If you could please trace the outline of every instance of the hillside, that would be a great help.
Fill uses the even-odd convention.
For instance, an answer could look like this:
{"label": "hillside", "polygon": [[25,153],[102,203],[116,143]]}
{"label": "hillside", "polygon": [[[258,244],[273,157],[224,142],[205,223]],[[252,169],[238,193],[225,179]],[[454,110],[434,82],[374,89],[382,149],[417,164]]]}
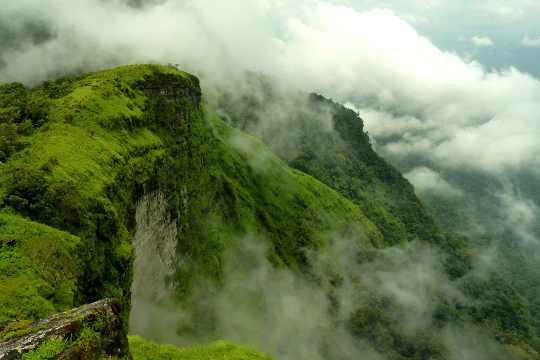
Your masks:
{"label": "hillside", "polygon": [[[105,298],[121,299],[126,330],[132,297],[133,260],[146,254],[134,253],[133,242],[140,225],[136,216],[141,199],[150,194],[164,193],[167,217],[176,227],[171,276],[160,280],[172,289],[166,300],[167,315],[189,312],[188,318],[166,330],[190,342],[223,338],[258,347],[271,356],[289,358],[292,353],[281,341],[266,341],[264,328],[256,339],[246,335],[244,328],[253,333],[249,319],[233,318],[239,314],[263,314],[261,325],[281,314],[271,311],[274,300],[306,310],[312,302],[319,302],[309,338],[297,343],[300,353],[331,359],[369,353],[389,359],[450,359],[462,343],[457,334],[470,333],[483,340],[471,345],[471,354],[488,344],[494,358],[536,358],[537,339],[523,302],[500,275],[477,276],[471,251],[462,239],[440,231],[424,209],[409,183],[373,151],[355,113],[320,97],[311,97],[295,132],[303,142],[295,143],[295,157],[270,141],[285,134],[260,132],[240,124],[250,119],[248,110],[263,109],[266,104],[249,102],[247,110],[229,112],[229,125],[220,115],[222,110],[203,102],[198,79],[170,66],[136,65],[50,82],[29,90],[15,83],[0,86],[0,320],[35,320],[60,311]],[[324,112],[330,114],[336,132],[312,125],[310,113]],[[388,291],[375,275],[383,275],[395,281],[400,291]],[[405,301],[417,291],[416,284],[425,292],[422,305]],[[282,324],[275,320],[275,332],[284,331],[300,320],[296,318]],[[135,339],[137,350],[146,348]],[[350,354],[341,353],[347,344]],[[208,299],[229,299],[225,303]]]}
{"label": "hillside", "polygon": [[376,222],[383,233],[387,246],[418,239],[433,240],[440,232],[416,196],[410,183],[392,166],[383,159],[373,150],[362,121],[355,112],[320,95],[281,90],[276,80],[250,73],[248,89],[235,92],[227,89],[216,92],[213,97],[215,104],[234,125],[261,138],[279,156],[288,161],[289,165],[315,177],[353,201],[372,219]]}
{"label": "hillside", "polygon": [[204,347],[179,348],[172,345],[160,345],[147,341],[142,338],[134,336],[130,338],[130,346],[134,360],[150,360],[159,359],[182,360],[210,360],[214,359],[231,360],[271,360],[272,358],[247,348],[242,347],[231,343],[223,342],[217,342]]}

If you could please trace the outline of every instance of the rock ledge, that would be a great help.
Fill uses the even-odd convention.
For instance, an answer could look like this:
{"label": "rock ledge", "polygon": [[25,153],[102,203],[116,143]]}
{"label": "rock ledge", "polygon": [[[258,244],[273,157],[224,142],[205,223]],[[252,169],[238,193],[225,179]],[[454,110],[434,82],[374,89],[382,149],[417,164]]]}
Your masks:
{"label": "rock ledge", "polygon": [[[91,359],[114,356],[120,358],[129,356],[128,344],[122,320],[120,316],[121,310],[121,305],[119,301],[114,299],[106,299],[62,313],[55,314],[45,319],[32,323],[17,322],[0,324],[0,339],[8,337],[10,339],[0,343],[0,360],[20,359],[23,354],[37,350],[39,346],[52,339],[63,339],[66,343],[66,348],[55,358],[64,359]],[[82,341],[78,341],[83,333],[87,337]]]}

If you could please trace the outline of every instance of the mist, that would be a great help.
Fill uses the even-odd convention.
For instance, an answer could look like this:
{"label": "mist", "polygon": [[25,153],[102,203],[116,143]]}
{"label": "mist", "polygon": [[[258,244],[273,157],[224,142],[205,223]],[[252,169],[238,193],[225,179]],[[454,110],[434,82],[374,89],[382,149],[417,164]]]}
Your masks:
{"label": "mist", "polygon": [[[249,236],[238,241],[225,257],[224,280],[220,287],[202,281],[196,289],[189,302],[193,307],[182,305],[175,310],[176,325],[168,324],[170,333],[178,333],[177,338],[169,341],[183,344],[224,338],[255,347],[279,359],[342,359],[359,358],[371,360],[393,359],[399,354],[388,350],[393,335],[400,337],[402,342],[419,341],[437,350],[408,350],[410,357],[412,351],[424,352],[432,358],[457,359],[513,359],[503,347],[478,328],[466,323],[437,324],[434,317],[440,306],[467,306],[475,301],[462,292],[460,280],[451,281],[442,268],[442,258],[437,250],[424,244],[414,243],[401,247],[383,250],[368,249],[356,246],[357,242],[337,237],[331,237],[329,246],[320,252],[310,254],[310,274],[303,274],[271,264],[267,257],[266,242],[262,239]],[[378,314],[367,327],[366,340],[359,340],[354,320],[369,315],[362,312],[369,308],[375,308]],[[476,277],[486,270],[480,262],[469,276]]]}

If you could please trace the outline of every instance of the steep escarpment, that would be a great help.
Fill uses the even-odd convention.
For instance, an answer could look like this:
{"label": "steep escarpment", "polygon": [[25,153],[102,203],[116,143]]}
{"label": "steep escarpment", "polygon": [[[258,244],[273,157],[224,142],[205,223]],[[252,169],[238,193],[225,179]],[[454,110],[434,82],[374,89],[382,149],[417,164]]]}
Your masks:
{"label": "steep escarpment", "polygon": [[[224,252],[230,244],[248,233],[259,235],[270,240],[272,262],[300,269],[306,264],[304,248],[323,246],[323,232],[350,232],[355,224],[363,229],[357,241],[380,242],[382,237],[374,225],[350,202],[312,178],[290,169],[255,139],[239,133],[200,108],[200,90],[196,79],[172,68],[155,66],[130,66],[76,78],[56,81],[28,91],[17,85],[2,86],[3,126],[13,129],[16,135],[5,156],[0,177],[0,196],[2,207],[0,229],[2,268],[1,320],[38,319],[55,312],[107,297],[122,299],[125,321],[129,307],[133,254],[131,242],[135,227],[135,212],[138,200],[144,195],[158,190],[165,194],[170,213],[178,228],[177,254],[185,259],[174,274],[175,290],[180,298],[189,292],[196,279],[208,279],[219,284]],[[260,167],[250,154],[256,152],[269,166]],[[38,103],[40,111],[36,116],[32,106]],[[233,136],[238,143],[233,147],[229,141]]]}
{"label": "steep escarpment", "polygon": [[[230,111],[228,124],[221,109],[204,103],[197,79],[170,66],[135,65],[48,83],[30,90],[14,83],[0,87],[0,124],[11,136],[0,136],[2,154],[0,181],[0,321],[18,319],[33,320],[103,298],[118,298],[123,305],[122,320],[126,328],[130,309],[134,256],[144,280],[134,291],[161,311],[155,313],[160,330],[140,328],[140,335],[151,337],[166,330],[177,343],[225,338],[247,343],[280,357],[342,358],[345,348],[350,357],[371,354],[393,359],[450,358],[461,344],[460,332],[482,335],[487,341],[471,346],[473,352],[487,343],[502,360],[511,352],[534,356],[534,338],[525,307],[510,287],[496,277],[482,277],[462,240],[439,231],[418,200],[408,182],[372,150],[357,115],[319,96],[288,104],[294,123],[291,139],[280,128],[260,127],[266,104],[249,101],[258,118],[249,126],[248,110]],[[154,267],[147,257],[161,257],[167,268]],[[153,351],[154,345],[135,342],[142,352]],[[162,279],[146,275],[144,270],[157,271]],[[312,114],[325,114],[314,124]],[[162,283],[144,292],[153,281]]]}
{"label": "steep escarpment", "polygon": [[[171,153],[175,148],[170,135],[164,137],[167,127],[176,126],[176,143],[186,138],[189,117],[199,116],[197,97],[201,96],[197,80],[185,74],[165,68],[135,66],[47,84],[21,95],[13,96],[13,88],[20,92],[20,87],[6,85],[1,92],[5,111],[2,125],[17,129],[16,145],[8,153],[0,173],[0,201],[2,208],[0,231],[3,270],[0,319],[21,318],[35,319],[56,311],[108,297],[122,299],[128,314],[132,255],[130,231],[134,220],[135,203],[144,192],[156,187],[171,188],[170,194],[176,194]],[[162,119],[165,123],[154,122],[152,108],[168,109],[175,105],[183,111],[175,113],[175,125],[170,118]],[[159,81],[165,93],[148,97],[155,92],[154,81]],[[34,115],[32,105],[39,102],[40,115]],[[166,93],[171,87],[184,92],[180,95]],[[30,128],[21,132],[24,123]]]}

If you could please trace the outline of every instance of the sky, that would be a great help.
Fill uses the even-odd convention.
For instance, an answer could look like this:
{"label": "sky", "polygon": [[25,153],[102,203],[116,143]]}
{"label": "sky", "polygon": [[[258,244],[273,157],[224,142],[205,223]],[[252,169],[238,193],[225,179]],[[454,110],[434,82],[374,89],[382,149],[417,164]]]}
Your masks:
{"label": "sky", "polygon": [[475,59],[491,68],[503,68],[512,66],[540,77],[540,64],[537,60],[540,56],[540,2],[533,0],[495,0],[477,1],[455,0],[397,0],[391,1],[369,0],[349,0],[343,2],[355,8],[363,10],[375,7],[382,7],[392,9],[409,22],[422,34],[428,37],[436,45],[442,49],[455,52],[467,58]]}
{"label": "sky", "polygon": [[[390,9],[410,24],[422,35],[426,36],[440,49],[459,54],[465,58],[477,60],[488,67],[500,69],[512,66],[540,77],[540,63],[536,60],[540,55],[540,27],[537,22],[540,17],[540,2],[533,0],[495,0],[477,1],[453,0],[328,0],[334,4],[348,6],[359,11],[366,11],[376,9]],[[1,48],[16,48],[18,38],[14,37],[14,33],[26,33],[26,40],[30,40],[38,44],[54,34],[54,30],[47,27],[46,12],[39,11],[40,5],[32,6],[36,1],[21,0],[20,2],[11,2],[7,4],[5,23],[0,23],[0,37],[3,41]],[[163,3],[163,0],[126,0],[122,1],[134,7],[150,6]],[[276,8],[295,8],[292,1],[276,0],[274,1],[256,1],[256,3],[279,4]],[[119,2],[114,0],[95,0],[94,3],[107,3]],[[52,0],[49,9],[61,4],[62,1]],[[279,18],[280,14],[270,14],[270,16]],[[13,10],[20,13],[13,18]],[[178,3],[187,3],[190,1],[174,1]],[[22,12],[26,15],[24,21],[20,21],[23,16]],[[228,14],[227,10],[223,8],[223,14]],[[33,18],[39,21],[28,21]]]}

